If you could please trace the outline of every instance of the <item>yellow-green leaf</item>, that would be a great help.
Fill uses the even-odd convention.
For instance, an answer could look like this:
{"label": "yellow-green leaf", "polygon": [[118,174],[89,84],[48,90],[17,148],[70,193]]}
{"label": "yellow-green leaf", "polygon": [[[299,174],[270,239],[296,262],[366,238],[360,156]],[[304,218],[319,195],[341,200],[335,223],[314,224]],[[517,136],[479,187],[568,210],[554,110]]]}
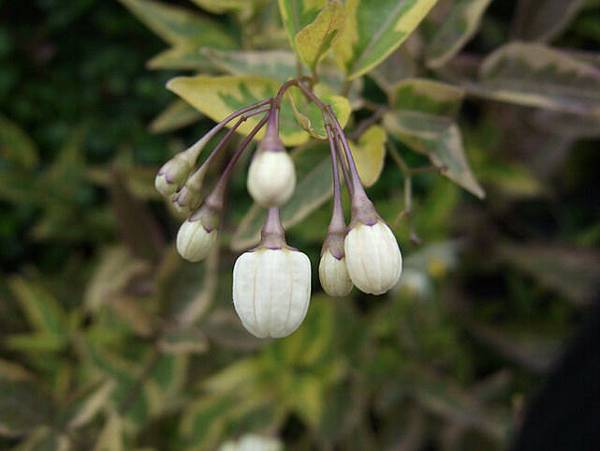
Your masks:
{"label": "yellow-green leaf", "polygon": [[339,0],[332,0],[321,10],[313,22],[307,25],[298,32],[295,37],[295,48],[302,62],[314,73],[317,65],[320,60],[330,48],[341,27],[343,26],[345,15],[345,11],[344,7]]}
{"label": "yellow-green leaf", "polygon": [[436,68],[441,67],[454,56],[475,33],[479,26],[481,18],[492,0],[457,0],[453,5],[449,15],[445,17],[440,27],[433,36],[426,49],[426,60],[429,67]]}
{"label": "yellow-green leaf", "polygon": [[278,0],[279,8],[283,24],[287,32],[292,48],[295,48],[295,37],[300,30],[315,20],[317,16],[326,3],[326,0]]}
{"label": "yellow-green leaf", "polygon": [[200,53],[201,48],[193,45],[177,45],[169,49],[162,51],[147,62],[147,67],[152,70],[168,69],[177,70],[200,70],[203,72],[214,72],[215,68],[211,62],[207,57]]}
{"label": "yellow-green leaf", "polygon": [[203,115],[193,108],[187,103],[181,100],[176,100],[168,105],[166,109],[164,110],[150,123],[149,128],[152,133],[164,133],[179,129],[200,120]]}
{"label": "yellow-green leaf", "polygon": [[167,42],[174,45],[189,45],[193,44],[221,48],[230,48],[236,46],[236,42],[223,26],[216,22],[184,8],[152,0],[118,0],[125,6],[144,24]]}
{"label": "yellow-green leaf", "polygon": [[538,107],[558,111],[600,117],[600,72],[591,64],[579,60],[565,52],[537,44],[515,42],[502,47],[487,57],[481,68],[479,83],[466,83],[466,89],[473,94],[527,106]]}
{"label": "yellow-green leaf", "polygon": [[398,82],[391,90],[391,103],[393,108],[397,110],[404,110],[415,111],[432,114],[453,117],[458,113],[464,97],[465,92],[462,88],[436,81],[427,79],[412,78]]}
{"label": "yellow-green leaf", "polygon": [[359,139],[358,143],[350,143],[352,152],[362,183],[367,187],[373,186],[379,178],[383,169],[385,157],[385,145],[387,138],[385,131],[382,127],[375,125],[366,130]]}
{"label": "yellow-green leaf", "polygon": [[[318,139],[327,139],[327,134],[321,110],[313,103],[308,101],[298,88],[291,88],[288,92],[288,97],[291,103],[294,114],[300,125],[314,137]],[[335,94],[323,85],[319,84],[314,87],[315,94],[326,104],[331,105],[342,127],[346,125],[351,112],[350,104],[347,98]]]}
{"label": "yellow-green leaf", "polygon": [[[193,77],[177,77],[168,82],[167,87],[205,115],[216,121],[220,121],[233,111],[273,96],[279,88],[280,83],[274,80],[266,78],[249,76],[225,76],[213,77],[200,75]],[[285,145],[296,145],[301,144],[308,140],[309,135],[297,125],[289,102],[282,102],[280,118],[280,132],[281,138]],[[238,128],[241,133],[248,134],[260,119],[254,117],[249,119]],[[263,129],[257,136],[259,140],[264,133]],[[229,124],[233,125],[234,121]]]}
{"label": "yellow-green leaf", "polygon": [[404,111],[385,114],[384,123],[386,128],[406,145],[417,152],[427,155],[433,164],[438,167],[441,173],[476,196],[481,198],[485,196],[484,191],[474,177],[464,154],[463,143],[459,128],[451,119],[418,112]]}
{"label": "yellow-green leaf", "polygon": [[220,14],[232,12],[240,14],[242,18],[248,18],[253,13],[257,6],[258,2],[257,0],[191,0],[196,4],[205,10],[215,14]]}
{"label": "yellow-green leaf", "polygon": [[201,53],[208,58],[213,65],[223,71],[231,75],[250,76],[258,76],[265,77],[283,82],[295,77],[297,73],[297,65],[296,58],[293,52],[285,50],[259,50],[237,51],[228,51],[212,49],[202,49]]}
{"label": "yellow-green leaf", "polygon": [[110,380],[93,386],[78,396],[68,405],[64,414],[64,421],[70,429],[79,428],[89,423],[108,402],[111,395],[114,389],[115,385],[114,381]]}
{"label": "yellow-green leaf", "polygon": [[97,441],[93,451],[125,451],[124,438],[124,429],[125,427],[123,419],[115,413],[112,413],[108,418],[103,428],[98,437],[98,441]]}
{"label": "yellow-green leaf", "polygon": [[346,71],[349,79],[353,79],[369,71],[382,61],[405,41],[435,4],[438,0],[348,0],[346,4],[346,19],[343,27],[334,45],[337,60]]}

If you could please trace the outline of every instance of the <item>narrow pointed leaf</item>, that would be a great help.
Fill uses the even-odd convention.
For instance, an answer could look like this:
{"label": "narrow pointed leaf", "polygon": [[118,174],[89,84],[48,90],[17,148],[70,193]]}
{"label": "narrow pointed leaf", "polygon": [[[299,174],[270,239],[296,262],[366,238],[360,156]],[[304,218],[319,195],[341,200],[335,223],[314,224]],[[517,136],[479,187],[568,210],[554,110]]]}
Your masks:
{"label": "narrow pointed leaf", "polygon": [[433,68],[437,68],[442,66],[460,51],[460,50],[471,38],[476,33],[482,17],[492,0],[457,0],[453,5],[451,10],[448,16],[444,18],[440,28],[434,34],[426,49],[426,61],[429,66]]}
{"label": "narrow pointed leaf", "polygon": [[460,109],[465,93],[464,89],[451,85],[437,81],[419,78],[411,78],[400,81],[391,88],[391,104],[394,109],[413,111],[450,117],[455,117]]}
{"label": "narrow pointed leaf", "polygon": [[561,33],[570,22],[574,19],[576,15],[586,4],[586,0],[519,0],[517,5],[514,32],[516,38],[531,41],[546,42],[550,41]]}
{"label": "narrow pointed leaf", "polygon": [[346,20],[334,47],[337,59],[341,65],[347,72],[348,78],[353,79],[369,71],[380,63],[407,39],[438,0],[347,0],[346,5]]}
{"label": "narrow pointed leaf", "polygon": [[170,104],[150,123],[149,128],[152,133],[164,133],[173,131],[184,127],[198,121],[202,118],[202,114],[200,113],[185,102],[181,100],[176,100]]}

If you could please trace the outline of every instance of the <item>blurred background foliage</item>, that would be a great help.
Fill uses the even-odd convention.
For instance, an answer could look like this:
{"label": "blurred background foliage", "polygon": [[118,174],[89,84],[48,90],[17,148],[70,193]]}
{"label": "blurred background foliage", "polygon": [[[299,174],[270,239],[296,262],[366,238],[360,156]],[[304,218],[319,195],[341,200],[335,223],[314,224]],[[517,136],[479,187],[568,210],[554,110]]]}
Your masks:
{"label": "blurred background foliage", "polygon": [[[600,210],[596,195],[600,122],[600,1],[596,0],[440,0],[413,34],[380,65],[382,55],[339,56],[352,84],[327,56],[320,69],[325,87],[347,96],[353,112],[347,128],[380,213],[394,227],[406,260],[400,285],[384,299],[355,293],[345,300],[323,296],[315,276],[310,313],[301,328],[289,338],[270,342],[251,338],[240,325],[231,306],[231,268],[238,250],[252,245],[261,216],[246,194],[243,170],[234,180],[221,248],[203,264],[188,264],[175,255],[172,242],[179,220],[152,188],[157,167],[206,131],[217,114],[210,105],[187,105],[165,89],[165,83],[177,74],[234,75],[236,83],[253,88],[249,75],[281,80],[295,75],[297,66],[288,38],[315,19],[324,1],[298,2],[310,12],[283,26],[277,2],[268,0],[186,1],[0,0],[0,266],[0,448],[24,450],[198,450],[224,449],[415,450],[489,450],[506,448],[520,420],[524,406],[539,386],[564,341],[585,316],[600,277]],[[291,243],[309,253],[316,277],[316,263],[329,218],[326,150],[312,139],[295,152],[299,175],[298,194],[284,212]],[[401,19],[394,2],[364,2],[352,2],[359,17],[369,9],[379,28],[386,18]],[[425,9],[436,1],[407,2]],[[281,0],[281,8],[297,4]]]}

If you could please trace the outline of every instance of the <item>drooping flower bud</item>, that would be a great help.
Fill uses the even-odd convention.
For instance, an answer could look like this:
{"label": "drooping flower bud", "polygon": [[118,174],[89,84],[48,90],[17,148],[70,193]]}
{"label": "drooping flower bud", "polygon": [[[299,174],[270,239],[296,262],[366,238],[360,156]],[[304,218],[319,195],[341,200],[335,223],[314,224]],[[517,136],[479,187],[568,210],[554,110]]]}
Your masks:
{"label": "drooping flower bud", "polygon": [[202,200],[202,185],[209,165],[203,165],[188,178],[183,186],[172,198],[173,204],[177,211],[183,214],[189,214],[198,208]]}
{"label": "drooping flower bud", "polygon": [[255,153],[248,172],[247,188],[254,200],[260,205],[266,208],[280,206],[287,202],[294,192],[296,181],[296,176],[293,161],[286,151],[278,135],[276,123],[270,121],[264,138]]}
{"label": "drooping flower bud", "polygon": [[353,283],[363,292],[378,295],[387,292],[398,282],[402,271],[402,259],[399,247],[395,237],[389,227],[382,220],[377,220],[373,225],[356,222],[346,236],[344,244],[348,273]]}
{"label": "drooping flower bud", "polygon": [[164,197],[169,197],[179,189],[189,175],[192,169],[194,163],[190,159],[189,154],[185,152],[181,152],[163,165],[157,174],[155,181],[155,187]]}
{"label": "drooping flower bud", "polygon": [[347,296],[351,291],[353,287],[353,283],[349,276],[345,259],[346,257],[338,258],[332,254],[330,250],[325,250],[321,257],[319,265],[319,278],[324,291],[329,295],[335,297],[340,297]]}
{"label": "drooping flower bud", "polygon": [[254,335],[260,338],[272,337],[277,338],[288,336],[297,329],[305,317],[309,306],[311,290],[311,274],[310,261],[304,253],[290,249],[270,249],[263,247],[242,254],[236,261],[233,273],[233,298],[235,309],[245,328]]}
{"label": "drooping flower bud", "polygon": [[207,257],[210,251],[217,241],[218,235],[218,213],[205,203],[199,210],[182,224],[178,232],[177,237],[176,244],[178,252],[183,258],[191,262],[197,262]]}
{"label": "drooping flower bud", "polygon": [[288,336],[297,329],[305,317],[310,303],[311,287],[311,266],[308,257],[303,253],[287,246],[279,218],[278,208],[271,208],[263,230],[261,244],[253,250],[242,254],[235,262],[233,273],[233,295],[234,307],[244,326],[249,332],[260,338],[272,337],[277,338]]}

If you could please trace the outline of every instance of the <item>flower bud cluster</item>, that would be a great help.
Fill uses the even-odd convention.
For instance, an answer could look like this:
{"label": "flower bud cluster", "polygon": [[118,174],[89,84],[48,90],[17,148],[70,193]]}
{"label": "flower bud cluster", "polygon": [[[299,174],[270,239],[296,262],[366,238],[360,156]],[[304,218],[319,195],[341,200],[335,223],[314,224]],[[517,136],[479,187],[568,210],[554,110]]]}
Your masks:
{"label": "flower bud cluster", "polygon": [[[156,178],[156,189],[172,201],[176,209],[187,216],[177,235],[176,244],[179,255],[193,263],[207,257],[216,244],[226,188],[234,166],[255,135],[266,124],[265,134],[256,151],[248,169],[247,188],[255,203],[269,210],[259,246],[238,256],[233,269],[233,305],[244,327],[252,334],[260,338],[278,338],[288,336],[299,327],[307,313],[311,294],[311,263],[305,254],[287,244],[278,209],[290,200],[296,187],[296,176],[293,162],[280,139],[278,128],[279,107],[283,93],[290,86],[296,85],[322,110],[329,140],[333,173],[333,213],[321,254],[318,271],[323,290],[331,296],[346,297],[354,286],[365,293],[379,295],[388,291],[398,282],[402,269],[402,258],[398,244],[391,230],[377,214],[362,185],[345,135],[331,108],[323,103],[299,80],[292,80],[283,85],[276,97],[237,111],[221,122],[191,148],[177,155],[161,168]],[[202,187],[213,156],[228,144],[236,128],[248,117],[259,113],[268,113],[244,140],[231,158],[210,194],[203,200]],[[194,171],[198,154],[211,138],[235,117],[239,118],[200,167]],[[346,226],[341,201],[340,168],[351,200],[352,212],[350,227]]]}

